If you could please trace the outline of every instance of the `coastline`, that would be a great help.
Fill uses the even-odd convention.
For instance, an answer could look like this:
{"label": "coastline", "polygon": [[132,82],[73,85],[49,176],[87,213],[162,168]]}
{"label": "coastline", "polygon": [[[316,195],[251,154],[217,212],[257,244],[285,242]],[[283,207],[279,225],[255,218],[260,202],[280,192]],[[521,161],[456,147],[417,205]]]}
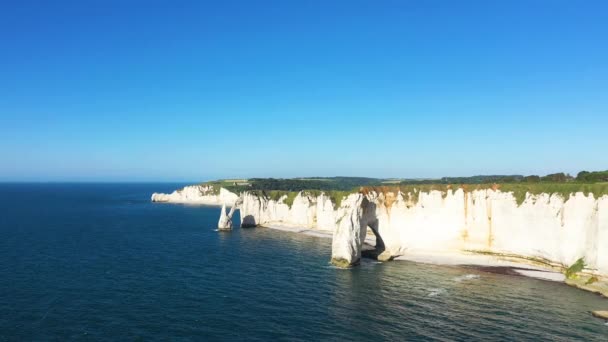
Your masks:
{"label": "coastline", "polygon": [[234,201],[224,201],[224,200],[214,196],[202,196],[198,198],[184,198],[177,196],[170,195],[161,193],[153,193],[151,196],[151,202],[157,204],[178,204],[200,206],[209,206],[220,207],[225,204],[227,208],[231,208],[234,204]]}
{"label": "coastline", "polygon": [[[478,271],[516,276],[522,276],[547,281],[560,282],[564,283],[566,279],[563,273],[558,272],[551,268],[505,260],[503,260],[496,256],[470,253],[471,252],[441,252],[419,251],[411,251],[406,254],[395,258],[394,261],[407,261],[419,263],[440,265],[474,269]],[[311,229],[299,226],[291,226],[280,223],[269,223],[258,227],[303,234],[318,237],[331,239],[333,235],[332,231]],[[373,249],[375,245],[375,237],[367,235],[364,243],[363,250]]]}
{"label": "coastline", "polygon": [[295,233],[306,234],[304,235],[314,236],[318,237],[331,239],[333,235],[333,232],[326,230],[319,230],[300,227],[294,226],[289,226],[282,224],[278,224],[270,223],[272,224],[260,225],[259,227]]}
{"label": "coastline", "polygon": [[[305,234],[306,235],[332,239],[333,235],[333,232],[329,230],[323,230],[306,228],[299,226],[294,226],[286,225],[283,223],[267,223],[258,227],[262,228],[266,228],[283,231],[295,233]],[[375,237],[368,235],[364,242],[363,250],[375,247]]]}
{"label": "coastline", "polygon": [[[152,203],[159,204],[181,204],[186,205],[201,206],[205,206],[220,207],[225,204],[223,202],[211,201],[204,201],[184,200],[172,200],[168,201],[152,201]],[[226,208],[230,208],[233,206],[230,204],[226,203]]]}

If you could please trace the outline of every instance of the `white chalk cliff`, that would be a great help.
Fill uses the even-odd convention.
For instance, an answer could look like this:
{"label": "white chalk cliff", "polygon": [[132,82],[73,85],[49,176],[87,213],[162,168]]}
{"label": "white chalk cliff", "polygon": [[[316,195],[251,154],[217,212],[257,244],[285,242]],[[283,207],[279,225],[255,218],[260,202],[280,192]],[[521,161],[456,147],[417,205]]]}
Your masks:
{"label": "white chalk cliff", "polygon": [[232,219],[234,214],[237,207],[241,204],[240,199],[239,199],[235,202],[234,202],[230,211],[227,215],[226,210],[226,206],[224,203],[222,206],[220,218],[218,224],[218,229],[221,230],[231,230],[233,227],[233,223]]}
{"label": "white chalk cliff", "polygon": [[219,205],[226,204],[230,206],[237,201],[239,197],[238,195],[223,188],[219,188],[219,192],[214,189],[213,185],[194,185],[190,186],[187,186],[180,190],[176,190],[170,194],[158,193],[152,194],[151,199],[154,202],[186,203],[209,205]]}
{"label": "white chalk cliff", "polygon": [[[221,213],[218,224],[218,229],[221,230],[231,230],[233,227],[232,221],[230,217],[226,214],[226,205],[224,204],[221,209]],[[234,205],[233,208],[235,208]]]}
{"label": "white chalk cliff", "polygon": [[357,264],[361,257],[361,251],[363,242],[366,236],[368,226],[365,214],[368,208],[369,204],[368,200],[362,195],[351,195],[345,199],[342,206],[343,210],[339,210],[333,235],[332,242],[332,262],[340,266],[348,266]]}
{"label": "white chalk cliff", "polygon": [[209,185],[186,186],[170,194],[152,194],[152,201],[232,206],[231,212],[226,214],[225,209],[218,225],[219,229],[230,229],[235,208],[241,209],[241,227],[250,227],[261,225],[285,225],[333,232],[332,261],[341,266],[356,265],[361,257],[362,244],[368,230],[376,234],[376,246],[382,260],[414,252],[440,253],[445,252],[477,252],[498,254],[545,262],[558,266],[569,266],[581,257],[585,259],[588,272],[608,277],[608,195],[599,198],[579,192],[564,198],[558,194],[527,195],[520,205],[511,193],[491,189],[469,191],[459,190],[420,192],[415,196],[398,192],[371,192],[350,194],[342,200],[340,206],[336,206],[327,195],[314,196],[300,192],[290,205],[286,204],[287,196],[274,200],[247,191],[239,195],[222,188],[217,191]]}
{"label": "white chalk cliff", "polygon": [[332,260],[341,266],[357,264],[361,255],[361,244],[368,227],[376,234],[377,242],[385,258],[397,256],[416,251],[435,252],[455,252],[470,251],[510,255],[524,259],[542,260],[558,266],[568,266],[584,256],[589,272],[608,276],[608,195],[598,198],[578,192],[565,199],[559,194],[527,195],[525,201],[519,205],[511,193],[488,189],[469,192],[459,189],[455,191],[448,190],[446,195],[440,191],[420,192],[414,202],[409,194],[372,192],[351,194],[343,200],[339,208],[335,208],[328,196],[322,195],[315,197],[301,193],[296,196],[291,207],[284,203],[286,196],[276,201],[247,192],[243,193],[241,209],[242,226],[281,224],[333,231]]}

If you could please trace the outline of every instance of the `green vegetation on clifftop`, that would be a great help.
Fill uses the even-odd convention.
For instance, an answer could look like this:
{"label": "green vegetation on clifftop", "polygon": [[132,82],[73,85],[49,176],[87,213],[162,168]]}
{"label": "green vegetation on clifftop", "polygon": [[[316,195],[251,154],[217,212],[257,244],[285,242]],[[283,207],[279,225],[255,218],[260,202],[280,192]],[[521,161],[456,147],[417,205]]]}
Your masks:
{"label": "green vegetation on clifftop", "polygon": [[518,205],[524,202],[527,193],[537,195],[542,193],[557,194],[567,200],[571,194],[579,192],[599,198],[604,195],[608,195],[608,171],[601,171],[593,172],[581,171],[576,178],[564,173],[555,173],[544,176],[500,175],[464,177],[446,177],[439,179],[411,180],[403,180],[354,177],[317,177],[286,179],[262,178],[255,178],[244,180],[219,180],[202,184],[213,185],[213,192],[217,194],[222,187],[234,193],[240,193],[246,191],[254,192],[277,201],[285,195],[284,204],[292,205],[297,193],[303,190],[305,195],[316,197],[323,192],[328,196],[335,205],[339,207],[343,198],[351,193],[372,191],[388,193],[400,191],[409,196],[409,201],[417,202],[420,192],[428,192],[432,190],[440,191],[446,196],[449,191],[461,188],[465,191],[492,189],[504,192],[511,192],[514,196]]}
{"label": "green vegetation on clifftop", "polygon": [[[596,199],[604,195],[608,195],[608,183],[504,183],[502,184],[431,184],[407,185],[401,185],[397,187],[389,187],[383,192],[398,190],[405,194],[409,193],[413,202],[416,203],[420,192],[429,192],[433,190],[442,191],[445,196],[450,189],[454,191],[460,188],[467,192],[478,190],[492,189],[512,193],[515,198],[518,205],[522,204],[526,197],[526,192],[536,196],[543,193],[552,194],[557,194],[566,200],[574,193],[581,192],[587,195],[593,195]],[[378,193],[383,189],[374,188]]]}

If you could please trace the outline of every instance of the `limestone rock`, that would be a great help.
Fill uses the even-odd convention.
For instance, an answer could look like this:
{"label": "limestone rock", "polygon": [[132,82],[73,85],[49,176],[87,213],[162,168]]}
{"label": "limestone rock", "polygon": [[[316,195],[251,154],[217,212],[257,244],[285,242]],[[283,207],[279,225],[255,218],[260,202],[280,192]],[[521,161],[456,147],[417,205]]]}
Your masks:
{"label": "limestone rock", "polygon": [[607,320],[608,320],[608,311],[592,311],[592,315],[596,317],[601,318]]}
{"label": "limestone rock", "polygon": [[608,279],[604,278],[602,279],[598,279],[593,282],[588,281],[591,277],[587,275],[577,277],[576,279],[566,279],[565,282],[566,284],[583,290],[601,295],[608,298]]}
{"label": "limestone rock", "polygon": [[332,254],[331,263],[338,267],[347,267],[356,265],[360,262],[362,242],[365,238],[367,226],[363,216],[364,208],[368,201],[362,194],[351,194],[343,201],[339,213],[338,225],[334,231],[332,243]]}
{"label": "limestone rock", "polygon": [[394,257],[390,252],[385,250],[386,251],[384,251],[378,255],[377,259],[378,261],[382,261],[384,262],[393,260]]}
{"label": "limestone rock", "polygon": [[227,215],[226,212],[226,205],[224,204],[221,209],[221,215],[219,219],[218,225],[218,229],[221,230],[231,230],[233,227],[231,216]]}
{"label": "limestone rock", "polygon": [[[572,264],[583,256],[589,269],[599,276],[608,276],[608,196],[595,196],[580,192],[565,197],[559,194],[527,194],[523,202],[518,202],[512,193],[491,189],[482,189],[467,191],[460,189],[450,189],[446,191],[415,191],[411,193],[372,191],[350,195],[342,201],[342,205],[337,209],[329,196],[322,194],[315,196],[299,193],[289,206],[286,202],[286,195],[276,201],[251,191],[242,194],[241,218],[243,227],[270,224],[293,226],[332,231],[336,239],[335,260],[345,260],[349,265],[355,263],[359,256],[358,240],[362,240],[359,226],[362,222],[367,224],[376,235],[377,246],[376,252],[389,259],[410,252],[444,253],[478,251],[518,256],[523,260],[543,259],[558,267]],[[219,205],[233,203],[239,196],[223,189],[218,192],[203,186],[190,186],[170,194],[154,194],[152,200],[157,201],[198,203]],[[359,213],[355,199],[366,200],[365,212]]]}
{"label": "limestone rock", "polygon": [[176,190],[169,194],[161,193],[155,193],[151,195],[151,202],[187,203],[209,205],[220,205],[223,203],[234,203],[239,197],[237,194],[233,193],[226,189],[220,188],[218,193],[214,188],[213,185],[194,185],[190,186],[187,186],[179,190]]}
{"label": "limestone rock", "polygon": [[239,197],[239,199],[233,203],[229,213],[227,215],[226,212],[226,204],[224,203],[222,207],[221,212],[220,218],[218,224],[218,229],[221,230],[231,230],[233,227],[233,223],[232,219],[235,211],[242,203],[242,202]]}
{"label": "limestone rock", "polygon": [[317,197],[309,196],[301,192],[296,195],[291,206],[285,203],[287,196],[283,196],[277,200],[272,200],[258,193],[246,192],[242,194],[243,202],[241,209],[241,227],[253,227],[270,223],[284,223],[309,228],[315,228],[316,224],[317,204]]}

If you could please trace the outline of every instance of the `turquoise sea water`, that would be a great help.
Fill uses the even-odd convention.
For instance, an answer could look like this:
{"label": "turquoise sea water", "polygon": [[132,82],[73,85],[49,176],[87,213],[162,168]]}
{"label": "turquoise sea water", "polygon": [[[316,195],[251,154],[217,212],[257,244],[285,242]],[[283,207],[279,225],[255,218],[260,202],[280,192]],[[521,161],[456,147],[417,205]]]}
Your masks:
{"label": "turquoise sea water", "polygon": [[440,340],[446,341],[497,340],[608,341],[608,325],[590,316],[589,309],[608,309],[608,300],[561,284],[526,278],[480,272],[470,269],[397,262],[381,264],[368,260],[353,270],[339,270],[328,265],[331,240],[262,228],[240,229],[225,233],[215,231],[220,208],[150,203],[150,194],[155,191],[169,192],[181,185],[174,184],[0,184],[0,341],[40,340],[314,340],[407,341]]}

